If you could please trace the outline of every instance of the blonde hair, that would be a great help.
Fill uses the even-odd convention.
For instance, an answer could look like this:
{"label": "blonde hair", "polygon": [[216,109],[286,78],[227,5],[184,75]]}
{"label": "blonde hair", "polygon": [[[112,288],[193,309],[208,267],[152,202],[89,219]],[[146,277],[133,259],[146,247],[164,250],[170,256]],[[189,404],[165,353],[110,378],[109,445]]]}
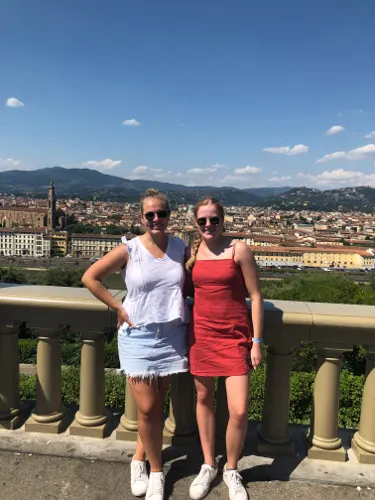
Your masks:
{"label": "blonde hair", "polygon": [[140,205],[142,215],[143,213],[143,204],[145,199],[150,198],[155,198],[163,202],[168,212],[169,213],[170,213],[170,209],[169,202],[168,198],[166,194],[158,190],[153,188],[150,188],[147,190],[141,195],[140,200]]}
{"label": "blonde hair", "polygon": [[[199,201],[198,201],[194,207],[193,211],[195,219],[197,219],[197,214],[200,207],[212,204],[215,206],[219,214],[220,218],[224,219],[224,210],[223,206],[219,200],[213,197],[207,197]],[[201,235],[198,232],[192,246],[191,255],[190,259],[185,263],[185,267],[188,272],[191,272],[194,266],[199,247],[202,241]]]}

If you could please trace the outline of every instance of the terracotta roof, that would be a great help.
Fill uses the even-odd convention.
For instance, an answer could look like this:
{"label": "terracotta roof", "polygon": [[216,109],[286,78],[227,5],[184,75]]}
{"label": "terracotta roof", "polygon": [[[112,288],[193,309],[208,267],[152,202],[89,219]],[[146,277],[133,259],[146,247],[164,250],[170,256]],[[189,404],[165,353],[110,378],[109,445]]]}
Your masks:
{"label": "terracotta roof", "polygon": [[28,233],[32,234],[39,233],[45,233],[45,228],[0,228],[0,232],[3,233]]}
{"label": "terracotta roof", "polygon": [[46,215],[48,213],[48,209],[44,208],[34,208],[15,206],[0,206],[0,212],[3,211],[17,211],[33,213],[44,214]]}
{"label": "terracotta roof", "polygon": [[371,255],[363,248],[348,247],[344,248],[321,247],[317,248],[305,247],[264,247],[248,246],[253,252],[274,253],[325,253],[354,254],[352,253],[367,257],[371,257]]}
{"label": "terracotta roof", "polygon": [[103,234],[99,234],[87,233],[89,234],[81,233],[73,233],[71,238],[82,239],[116,239],[120,241],[121,237],[121,235]]}

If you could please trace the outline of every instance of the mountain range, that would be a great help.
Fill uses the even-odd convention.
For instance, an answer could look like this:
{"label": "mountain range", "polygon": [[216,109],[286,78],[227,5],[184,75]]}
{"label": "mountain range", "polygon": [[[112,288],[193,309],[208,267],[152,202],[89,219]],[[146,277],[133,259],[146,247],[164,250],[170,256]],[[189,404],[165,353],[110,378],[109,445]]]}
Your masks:
{"label": "mountain range", "polygon": [[6,193],[39,195],[45,197],[51,181],[54,182],[57,195],[63,197],[67,196],[72,197],[93,198],[105,200],[132,201],[139,201],[140,194],[151,187],[158,189],[166,193],[172,201],[176,201],[188,203],[195,203],[197,199],[209,195],[218,197],[225,205],[251,205],[258,204],[262,198],[266,198],[277,195],[282,192],[288,191],[288,187],[241,189],[229,187],[196,186],[192,187],[183,185],[140,179],[132,180],[102,173],[89,169],[68,169],[61,167],[54,167],[31,171],[12,170],[0,173],[0,192]]}
{"label": "mountain range", "polygon": [[141,193],[152,187],[165,192],[173,202],[194,204],[199,198],[206,196],[214,196],[220,199],[224,205],[235,205],[264,206],[282,209],[334,211],[343,211],[356,210],[368,212],[374,211],[375,205],[375,189],[366,186],[324,190],[302,187],[298,188],[282,187],[268,187],[239,189],[231,187],[191,186],[139,179],[132,180],[102,173],[89,169],[68,169],[61,167],[54,167],[30,171],[13,170],[0,173],[0,192],[6,194],[12,193],[16,195],[27,194],[34,196],[46,197],[51,180],[55,185],[57,197],[78,197],[82,198],[112,201],[138,201]]}

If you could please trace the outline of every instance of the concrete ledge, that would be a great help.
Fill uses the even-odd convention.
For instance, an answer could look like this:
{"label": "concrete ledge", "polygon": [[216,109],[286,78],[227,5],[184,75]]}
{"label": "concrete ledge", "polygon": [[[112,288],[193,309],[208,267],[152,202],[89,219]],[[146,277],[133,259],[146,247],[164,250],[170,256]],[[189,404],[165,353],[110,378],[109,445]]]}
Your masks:
{"label": "concrete ledge", "polygon": [[[301,438],[301,428],[296,426],[292,428],[293,440],[297,454],[293,457],[287,456],[269,458],[255,455],[256,441],[256,426],[250,426],[246,450],[240,462],[240,466],[246,481],[297,480],[330,484],[369,487],[375,487],[375,466],[359,464],[352,450],[348,450],[348,461],[344,463],[327,461],[307,458],[304,452],[304,444]],[[23,427],[15,431],[0,431],[0,450],[16,452],[84,459],[128,463],[134,456],[135,442],[117,441],[115,430],[107,439],[97,439],[86,437],[69,436],[67,431],[59,435],[50,435],[26,432]],[[199,444],[192,444],[184,447],[165,446],[163,451],[166,470],[172,467],[187,472],[195,473],[202,462]],[[223,457],[218,456],[219,462],[223,466]]]}

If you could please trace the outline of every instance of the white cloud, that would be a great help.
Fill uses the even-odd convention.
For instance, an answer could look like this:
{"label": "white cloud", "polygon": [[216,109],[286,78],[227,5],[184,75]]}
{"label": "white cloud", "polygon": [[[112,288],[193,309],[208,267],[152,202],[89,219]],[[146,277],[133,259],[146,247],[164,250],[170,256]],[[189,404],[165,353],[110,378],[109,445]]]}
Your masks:
{"label": "white cloud", "polygon": [[263,151],[275,154],[281,154],[291,156],[309,152],[309,147],[302,144],[299,144],[292,147],[288,146],[280,147],[276,147],[264,148]]}
{"label": "white cloud", "polygon": [[212,167],[198,168],[194,168],[187,170],[187,174],[190,175],[199,174],[203,174],[205,175],[216,172],[217,171],[217,167],[213,166]]}
{"label": "white cloud", "polygon": [[293,178],[290,176],[278,176],[280,177],[274,176],[269,179],[269,182],[281,183],[285,181],[291,180]]}
{"label": "white cloud", "polygon": [[24,103],[18,99],[14,97],[9,97],[6,102],[6,106],[14,108],[21,107],[25,106],[24,105]]}
{"label": "white cloud", "polygon": [[120,160],[113,160],[109,158],[108,158],[101,161],[95,161],[91,160],[91,161],[84,162],[83,166],[88,167],[93,167],[106,170],[112,170],[116,168],[121,165],[122,161]]}
{"label": "white cloud", "polygon": [[142,174],[140,175],[151,173],[149,172],[158,173],[162,172],[162,169],[154,169],[144,165],[140,165],[138,166],[132,170],[132,174],[138,174],[136,175]]}
{"label": "white cloud", "polygon": [[20,164],[20,161],[12,159],[13,158],[0,158],[0,169],[5,170],[10,170],[16,167]]}
{"label": "white cloud", "polygon": [[234,170],[235,175],[251,175],[260,173],[262,170],[261,168],[253,166],[248,165],[244,167],[237,169]]}
{"label": "white cloud", "polygon": [[375,154],[375,144],[369,144],[362,147],[347,151],[340,151],[328,154],[321,158],[316,161],[317,164],[337,159],[342,159],[349,160],[353,161],[366,159]]}
{"label": "white cloud", "polygon": [[335,125],[333,126],[325,132],[325,135],[328,136],[334,135],[344,131],[345,130],[344,127],[343,127],[339,125]]}
{"label": "white cloud", "polygon": [[337,169],[330,171],[325,171],[319,174],[313,174],[301,172],[297,174],[298,178],[307,180],[317,185],[329,186],[336,185],[345,185],[350,186],[357,185],[369,185],[375,187],[375,174],[366,174],[360,171],[351,171],[343,169]]}
{"label": "white cloud", "polygon": [[133,127],[140,126],[141,124],[140,122],[135,119],[127,119],[122,122],[122,125],[127,126]]}
{"label": "white cloud", "polygon": [[365,138],[368,139],[372,139],[374,138],[375,140],[375,130],[371,132],[370,133],[365,135]]}
{"label": "white cloud", "polygon": [[229,166],[226,164],[217,163],[215,164],[214,164],[210,167],[217,169],[225,168]]}

